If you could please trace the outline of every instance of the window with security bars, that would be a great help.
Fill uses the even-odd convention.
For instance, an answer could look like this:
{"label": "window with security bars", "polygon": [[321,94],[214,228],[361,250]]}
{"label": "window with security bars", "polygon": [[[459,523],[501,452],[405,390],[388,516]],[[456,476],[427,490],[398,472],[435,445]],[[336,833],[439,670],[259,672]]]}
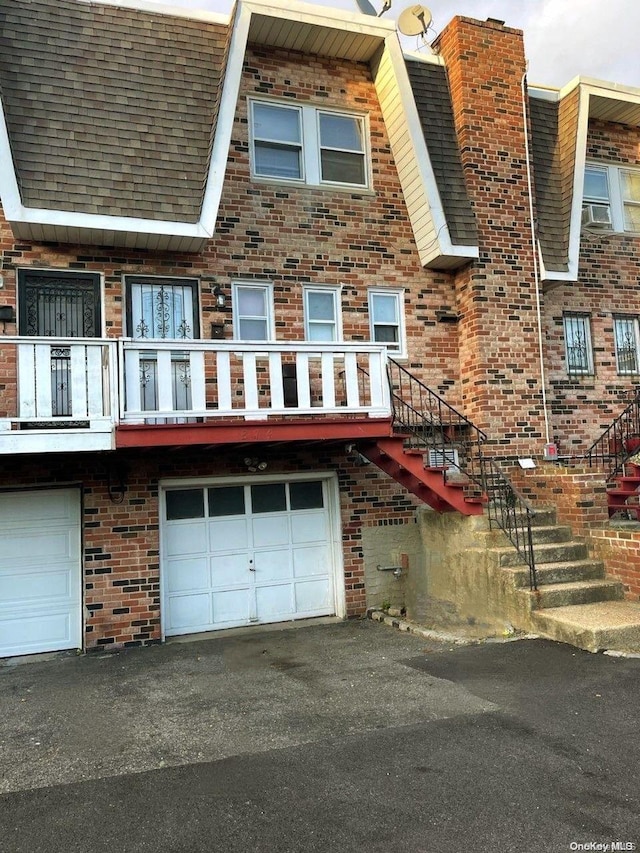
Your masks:
{"label": "window with security bars", "polygon": [[563,318],[567,372],[571,375],[587,375],[594,373],[590,328],[590,316],[586,314],[565,314]]}
{"label": "window with security bars", "polygon": [[640,349],[640,338],[638,321],[637,317],[619,316],[614,318],[614,333],[617,369],[618,374],[638,374],[640,361],[639,355]]}

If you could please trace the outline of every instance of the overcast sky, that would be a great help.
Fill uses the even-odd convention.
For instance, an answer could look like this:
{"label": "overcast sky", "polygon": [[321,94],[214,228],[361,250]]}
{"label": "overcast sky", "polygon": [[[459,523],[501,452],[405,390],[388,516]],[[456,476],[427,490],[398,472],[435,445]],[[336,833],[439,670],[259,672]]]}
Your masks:
{"label": "overcast sky", "polygon": [[[492,17],[504,20],[507,25],[524,30],[530,82],[560,87],[578,75],[606,80],[640,88],[640,53],[638,46],[640,31],[640,0],[425,0],[433,16],[429,40],[442,30],[453,16],[459,14],[483,20]],[[196,8],[228,13],[232,4],[231,0],[169,0],[170,5]],[[315,0],[321,4],[357,12],[356,0]],[[393,0],[393,6],[383,17],[394,19],[407,6],[415,4],[416,0]],[[403,43],[410,49],[416,49],[417,41],[412,39]],[[380,10],[383,0],[370,0]]]}

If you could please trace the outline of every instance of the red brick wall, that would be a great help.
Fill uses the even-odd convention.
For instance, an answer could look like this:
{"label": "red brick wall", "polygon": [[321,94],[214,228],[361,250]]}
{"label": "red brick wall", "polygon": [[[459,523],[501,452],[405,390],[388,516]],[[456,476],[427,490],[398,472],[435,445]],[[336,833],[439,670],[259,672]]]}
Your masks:
{"label": "red brick wall", "polygon": [[525,125],[522,100],[522,79],[526,66],[521,32],[491,22],[483,23],[460,17],[454,19],[436,41],[436,48],[447,64],[455,121],[467,188],[479,228],[480,260],[456,277],[457,306],[460,313],[460,355],[462,394],[467,415],[507,449],[500,452],[532,454],[544,444],[533,269],[525,147]]}

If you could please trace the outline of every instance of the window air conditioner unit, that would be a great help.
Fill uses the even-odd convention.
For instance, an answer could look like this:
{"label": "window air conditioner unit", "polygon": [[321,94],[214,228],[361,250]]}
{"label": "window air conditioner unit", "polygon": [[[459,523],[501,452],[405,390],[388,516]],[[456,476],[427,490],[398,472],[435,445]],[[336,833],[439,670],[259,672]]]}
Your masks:
{"label": "window air conditioner unit", "polygon": [[445,449],[429,449],[428,454],[428,467],[453,469],[457,469],[459,464],[458,450],[454,448],[447,448]]}
{"label": "window air conditioner unit", "polygon": [[597,204],[588,204],[583,207],[582,214],[582,225],[586,227],[607,228],[611,228],[611,213],[609,205]]}

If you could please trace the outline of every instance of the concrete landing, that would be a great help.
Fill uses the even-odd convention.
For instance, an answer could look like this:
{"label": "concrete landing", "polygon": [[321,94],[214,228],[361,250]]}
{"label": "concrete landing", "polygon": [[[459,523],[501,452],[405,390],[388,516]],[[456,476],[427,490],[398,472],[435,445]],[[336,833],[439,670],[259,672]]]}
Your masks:
{"label": "concrete landing", "polygon": [[640,653],[640,604],[626,601],[601,601],[596,603],[574,605],[536,611],[532,615],[532,621],[537,630],[546,637],[562,642],[568,643],[591,652],[610,650]]}

